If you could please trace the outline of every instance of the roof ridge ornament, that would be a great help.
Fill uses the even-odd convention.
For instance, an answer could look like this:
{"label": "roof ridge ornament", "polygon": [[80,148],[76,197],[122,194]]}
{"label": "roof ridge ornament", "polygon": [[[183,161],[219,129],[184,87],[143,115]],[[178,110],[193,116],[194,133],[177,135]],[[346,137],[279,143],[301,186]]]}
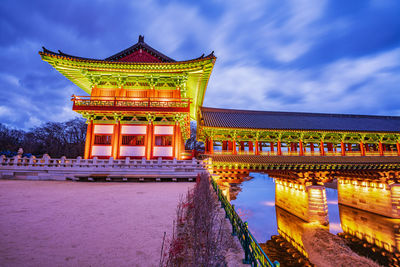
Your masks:
{"label": "roof ridge ornament", "polygon": [[144,35],[139,35],[138,39],[138,43],[144,43]]}

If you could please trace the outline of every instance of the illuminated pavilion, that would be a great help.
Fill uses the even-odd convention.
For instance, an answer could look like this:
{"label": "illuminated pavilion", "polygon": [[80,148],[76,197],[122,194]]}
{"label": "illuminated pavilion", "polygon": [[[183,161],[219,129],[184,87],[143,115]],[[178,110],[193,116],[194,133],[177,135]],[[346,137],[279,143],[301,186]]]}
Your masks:
{"label": "illuminated pavilion", "polygon": [[44,48],[39,53],[43,60],[47,62],[62,74],[86,92],[88,96],[72,96],[73,109],[87,119],[88,124],[84,158],[126,158],[175,158],[180,159],[184,158],[184,141],[190,137],[190,120],[196,119],[198,109],[202,106],[206,87],[216,59],[213,53],[193,59],[184,61],[176,61],[154,49],[144,42],[144,36],[139,36],[138,42],[132,46],[103,60],[85,58],[69,55],[60,51],[56,53]]}
{"label": "illuminated pavilion", "polygon": [[176,61],[154,49],[144,42],[144,36],[139,36],[138,43],[118,53],[103,60],[84,58],[70,55],[60,52],[56,53],[46,49],[39,53],[43,59],[86,92],[88,96],[72,96],[73,109],[87,119],[88,125],[84,158],[126,158],[184,158],[184,141],[190,136],[190,120],[198,120],[197,138],[205,143],[205,154],[213,155],[214,160],[220,154],[257,156],[261,155],[332,156],[400,156],[400,117],[286,112],[256,111],[209,108],[202,106],[206,89],[216,58],[213,54],[185,61]]}

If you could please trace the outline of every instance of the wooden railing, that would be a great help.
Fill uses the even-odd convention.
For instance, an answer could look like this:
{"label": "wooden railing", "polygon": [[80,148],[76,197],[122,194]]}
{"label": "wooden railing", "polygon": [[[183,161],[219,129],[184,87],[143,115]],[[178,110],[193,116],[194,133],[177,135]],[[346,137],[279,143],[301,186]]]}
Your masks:
{"label": "wooden railing", "polygon": [[[399,155],[397,151],[382,151],[382,155],[377,151],[365,151],[365,156],[397,156]],[[280,156],[298,156],[300,155],[299,151],[282,151]],[[219,155],[233,155],[233,151],[219,150],[214,150],[212,154]],[[270,156],[278,156],[278,151],[259,151],[259,155]],[[324,156],[342,156],[341,151],[324,151]],[[313,152],[309,151],[305,151],[302,156],[321,156],[320,151],[315,151]],[[361,156],[361,151],[346,151],[344,156]],[[237,151],[236,155],[255,155],[255,152],[247,151]],[[209,151],[203,154],[210,155]]]}
{"label": "wooden railing", "polygon": [[95,97],[87,96],[77,96],[73,95],[71,100],[73,101],[73,110],[83,110],[92,108],[101,109],[107,109],[111,108],[118,109],[164,109],[169,108],[178,109],[184,111],[189,111],[190,107],[190,99],[186,98],[139,98],[131,97],[93,96]]}
{"label": "wooden railing", "polygon": [[279,262],[276,261],[272,263],[260,246],[248,228],[247,222],[243,222],[242,220],[235,210],[234,205],[231,205],[223,193],[220,189],[216,181],[211,177],[210,179],[212,186],[217,194],[222,207],[224,208],[226,215],[229,219],[232,226],[232,234],[237,236],[243,248],[245,253],[245,257],[243,263],[247,264],[251,264],[251,266],[267,266],[271,267],[280,266]]}

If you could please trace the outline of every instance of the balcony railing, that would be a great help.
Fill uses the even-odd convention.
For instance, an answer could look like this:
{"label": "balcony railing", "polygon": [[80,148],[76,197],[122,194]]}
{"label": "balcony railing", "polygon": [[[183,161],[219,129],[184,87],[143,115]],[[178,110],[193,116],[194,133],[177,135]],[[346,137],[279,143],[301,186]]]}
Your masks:
{"label": "balcony railing", "polygon": [[190,99],[186,98],[148,98],[126,97],[119,97],[97,96],[93,97],[89,96],[75,96],[73,95],[71,100],[73,101],[73,110],[124,110],[128,111],[147,110],[164,111],[187,112],[190,110]]}

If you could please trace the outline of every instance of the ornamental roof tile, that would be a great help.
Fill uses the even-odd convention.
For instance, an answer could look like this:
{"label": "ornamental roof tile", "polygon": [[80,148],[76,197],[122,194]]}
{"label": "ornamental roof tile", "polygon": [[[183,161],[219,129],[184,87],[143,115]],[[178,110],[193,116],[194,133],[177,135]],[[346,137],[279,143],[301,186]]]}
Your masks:
{"label": "ornamental roof tile", "polygon": [[203,107],[201,109],[201,125],[205,127],[232,128],[257,129],[296,130],[320,130],[324,131],[377,132],[400,132],[400,117],[396,116],[378,116],[358,115],[336,114],[312,113],[288,112],[256,111],[244,110],[222,109]]}

